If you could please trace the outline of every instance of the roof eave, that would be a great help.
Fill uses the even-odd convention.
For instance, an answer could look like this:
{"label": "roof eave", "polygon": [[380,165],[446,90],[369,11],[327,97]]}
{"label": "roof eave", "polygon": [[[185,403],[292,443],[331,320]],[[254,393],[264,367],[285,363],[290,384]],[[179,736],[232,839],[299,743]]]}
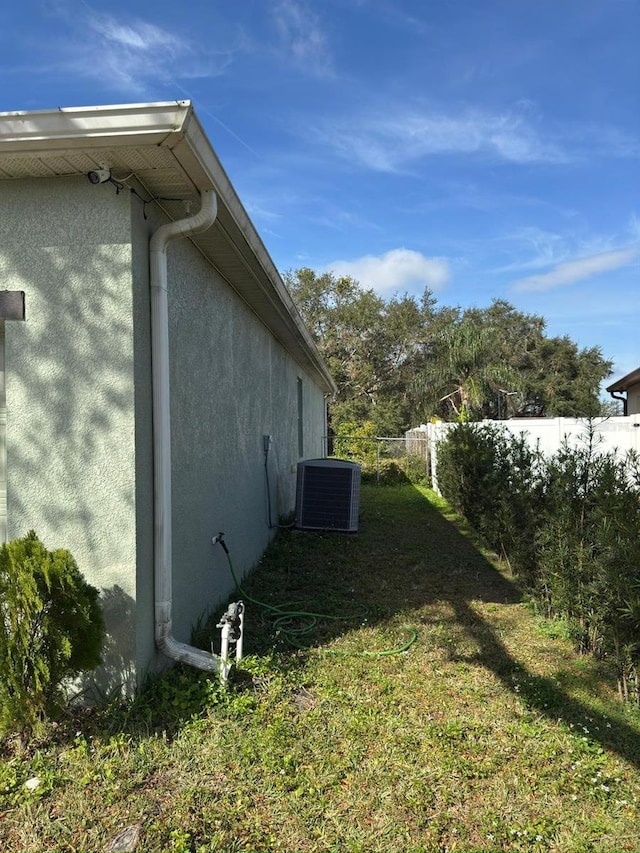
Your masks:
{"label": "roof eave", "polygon": [[606,387],[606,391],[610,393],[614,392],[627,391],[630,386],[640,383],[640,368],[638,368],[633,371],[614,383]]}
{"label": "roof eave", "polygon": [[178,101],[93,107],[63,108],[56,110],[1,112],[0,117],[2,132],[0,150],[6,154],[62,150],[91,147],[100,148],[120,143],[130,146],[142,145],[165,144],[172,135],[179,137],[189,114],[193,110],[190,101]]}
{"label": "roof eave", "polygon": [[[252,254],[261,272],[251,280],[261,288],[268,304],[269,317],[256,312],[277,337],[286,328],[282,342],[303,365],[314,374],[325,392],[335,395],[337,388],[314,342],[281,278],[214,151],[189,100],[153,103],[73,108],[61,108],[57,110],[0,113],[0,155],[36,157],[40,154],[79,150],[105,150],[119,147],[158,146],[170,150],[177,164],[198,191],[213,188],[222,199],[242,236],[242,245],[234,245],[235,250],[247,257]],[[239,285],[235,290],[251,305]]]}

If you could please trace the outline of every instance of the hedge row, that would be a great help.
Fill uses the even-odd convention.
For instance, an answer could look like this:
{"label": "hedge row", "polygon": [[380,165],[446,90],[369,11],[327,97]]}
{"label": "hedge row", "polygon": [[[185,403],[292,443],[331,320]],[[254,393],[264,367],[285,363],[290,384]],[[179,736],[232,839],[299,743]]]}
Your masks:
{"label": "hedge row", "polygon": [[526,438],[513,436],[503,428],[491,425],[458,424],[438,446],[438,482],[444,496],[484,540],[506,560],[528,594],[547,617],[566,620],[578,649],[611,660],[615,664],[621,698],[640,702],[640,478],[640,461],[636,453],[628,453],[622,459],[613,452],[599,452],[597,433],[593,424],[587,421],[583,444],[572,448],[566,441],[555,455],[547,458],[527,444]]}

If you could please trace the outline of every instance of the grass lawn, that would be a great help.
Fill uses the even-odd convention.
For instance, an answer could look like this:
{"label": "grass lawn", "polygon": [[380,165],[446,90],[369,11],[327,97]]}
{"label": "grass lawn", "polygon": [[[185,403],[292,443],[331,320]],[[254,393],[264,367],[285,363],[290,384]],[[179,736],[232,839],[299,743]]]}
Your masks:
{"label": "grass lawn", "polygon": [[[245,658],[226,692],[204,674],[176,667],[134,702],[76,714],[25,750],[5,743],[0,768],[0,849],[7,851],[101,851],[122,828],[135,825],[139,833],[138,851],[568,851],[640,851],[640,711],[619,704],[614,681],[600,663],[575,656],[559,625],[544,623],[521,601],[517,587],[475,543],[443,503],[425,488],[363,486],[360,529],[356,535],[284,531],[243,587],[248,596],[277,608],[294,601],[294,609],[331,614],[342,619],[299,619],[274,626],[274,612],[247,600]],[[288,628],[308,625],[312,630],[292,641]]]}

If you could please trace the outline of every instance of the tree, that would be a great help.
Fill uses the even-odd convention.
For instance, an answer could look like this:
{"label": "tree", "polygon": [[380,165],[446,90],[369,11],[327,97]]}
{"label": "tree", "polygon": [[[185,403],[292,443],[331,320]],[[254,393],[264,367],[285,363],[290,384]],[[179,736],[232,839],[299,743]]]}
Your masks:
{"label": "tree", "polygon": [[349,277],[337,277],[330,273],[319,275],[307,268],[285,274],[284,279],[334,378],[339,390],[329,409],[333,428],[345,421],[362,423],[371,421],[378,435],[396,435],[410,427],[413,416],[412,378],[422,361],[426,343],[436,311],[433,298],[427,290],[420,303],[410,296],[395,296],[387,301]]}
{"label": "tree", "polygon": [[505,300],[494,300],[489,307],[463,309],[437,305],[432,293],[426,289],[420,301],[406,294],[385,300],[353,279],[306,268],[284,274],[285,281],[340,390],[328,409],[334,430],[343,422],[371,423],[377,435],[397,435],[434,415],[447,420],[463,418],[479,419],[518,416],[592,416],[601,412],[598,389],[612,368],[598,347],[580,350],[569,337],[546,337],[544,317],[523,313]]}
{"label": "tree", "polygon": [[[604,358],[599,347],[581,349],[567,336],[550,338],[545,335],[546,322],[540,315],[522,313],[505,300],[494,300],[487,309],[472,308],[464,311],[463,318],[472,322],[477,328],[488,329],[494,361],[505,366],[503,388],[513,393],[501,397],[503,415],[526,417],[593,417],[601,412],[599,392],[602,381],[610,374],[612,363]],[[497,396],[484,404],[482,417],[497,417]]]}
{"label": "tree", "polygon": [[520,376],[502,358],[496,343],[496,335],[493,327],[476,323],[471,317],[463,315],[460,319],[444,328],[435,341],[430,356],[417,380],[425,401],[434,412],[449,420],[451,415],[460,420],[476,420],[484,417],[487,407],[492,407],[505,385],[512,388],[520,386]]}

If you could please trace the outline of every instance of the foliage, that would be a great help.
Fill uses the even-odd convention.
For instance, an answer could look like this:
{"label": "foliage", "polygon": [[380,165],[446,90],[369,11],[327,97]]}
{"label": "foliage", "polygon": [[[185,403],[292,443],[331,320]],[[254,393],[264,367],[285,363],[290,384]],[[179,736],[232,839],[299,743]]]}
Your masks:
{"label": "foliage", "polygon": [[507,560],[523,579],[530,579],[534,573],[535,555],[533,550],[534,534],[541,522],[542,460],[538,452],[530,449],[524,436],[513,436],[496,425],[459,424],[448,431],[447,438],[438,446],[438,483],[443,494],[456,509],[503,559]]}
{"label": "foliage", "polygon": [[37,537],[33,530],[25,536],[3,545],[0,551],[0,732],[33,730],[44,717],[58,711],[62,698],[62,684],[65,679],[92,669],[99,663],[104,633],[104,622],[98,602],[98,591],[84,580],[72,555],[62,548],[49,552]]}
{"label": "foliage", "polygon": [[583,447],[572,448],[565,443],[548,464],[548,482],[545,498],[545,524],[538,533],[539,570],[538,593],[540,601],[550,615],[563,615],[573,627],[576,642],[580,650],[612,659],[617,669],[621,695],[628,699],[631,684],[635,685],[635,699],[640,704],[637,678],[640,670],[640,518],[640,499],[637,488],[630,482],[629,469],[638,462],[632,456],[621,460],[613,453],[598,453],[595,433],[591,425]]}
{"label": "foliage", "polygon": [[406,294],[385,299],[353,279],[303,268],[285,275],[285,281],[339,388],[329,410],[333,431],[344,422],[372,422],[377,435],[399,435],[415,424],[436,416],[446,420],[498,419],[514,416],[563,416],[590,417],[600,413],[599,388],[612,367],[597,346],[581,350],[569,337],[546,337],[544,318],[521,312],[504,300],[494,300],[489,307],[461,309],[437,305],[432,293],[426,289],[420,301]]}
{"label": "foliage", "polygon": [[343,421],[372,422],[377,435],[398,435],[408,428],[414,416],[411,389],[412,380],[438,319],[430,292],[426,291],[420,303],[410,296],[395,296],[386,301],[350,277],[337,277],[330,273],[318,275],[308,268],[285,274],[285,281],[338,386],[338,393],[330,406],[331,423],[335,432]]}
{"label": "foliage", "polygon": [[496,416],[499,403],[503,407],[502,416],[527,417],[592,417],[601,413],[599,391],[602,380],[610,374],[612,363],[604,358],[600,349],[596,346],[580,350],[568,336],[547,337],[545,333],[545,319],[539,315],[522,313],[504,300],[496,299],[485,309],[472,308],[464,312],[464,317],[479,329],[490,329],[494,359],[504,364],[505,371],[510,371],[514,378],[513,387],[502,385],[512,395],[489,398],[483,407],[482,417],[491,418]]}
{"label": "foliage", "polygon": [[444,495],[485,541],[512,565],[546,616],[567,620],[579,650],[610,659],[616,667],[621,697],[628,698],[632,692],[640,705],[640,538],[640,501],[637,457],[631,454],[622,459],[612,453],[598,453],[596,429],[589,421],[584,444],[573,448],[566,441],[556,455],[545,460],[527,447],[525,438],[511,436],[489,425],[459,425],[449,431],[438,452],[438,481]]}
{"label": "foliage", "polygon": [[333,438],[330,446],[331,454],[338,458],[358,462],[361,466],[362,481],[382,485],[396,485],[409,482],[422,485],[427,485],[426,461],[422,455],[407,452],[403,441],[389,443],[383,438],[376,436],[374,424],[369,421],[361,425],[355,422],[346,421],[339,425],[337,434]]}
{"label": "foliage", "polygon": [[343,421],[339,425],[332,442],[332,455],[338,458],[359,463],[364,466],[375,466],[377,454],[375,425],[370,421],[361,424],[350,421]]}
{"label": "foliage", "polygon": [[430,397],[433,405],[437,411],[446,415],[452,413],[456,420],[465,421],[482,417],[486,405],[502,394],[506,405],[508,399],[503,389],[517,387],[522,383],[519,374],[508,365],[497,345],[493,326],[480,324],[465,314],[460,319],[446,327],[435,341],[429,358],[422,372],[417,375],[416,381],[424,395]]}

